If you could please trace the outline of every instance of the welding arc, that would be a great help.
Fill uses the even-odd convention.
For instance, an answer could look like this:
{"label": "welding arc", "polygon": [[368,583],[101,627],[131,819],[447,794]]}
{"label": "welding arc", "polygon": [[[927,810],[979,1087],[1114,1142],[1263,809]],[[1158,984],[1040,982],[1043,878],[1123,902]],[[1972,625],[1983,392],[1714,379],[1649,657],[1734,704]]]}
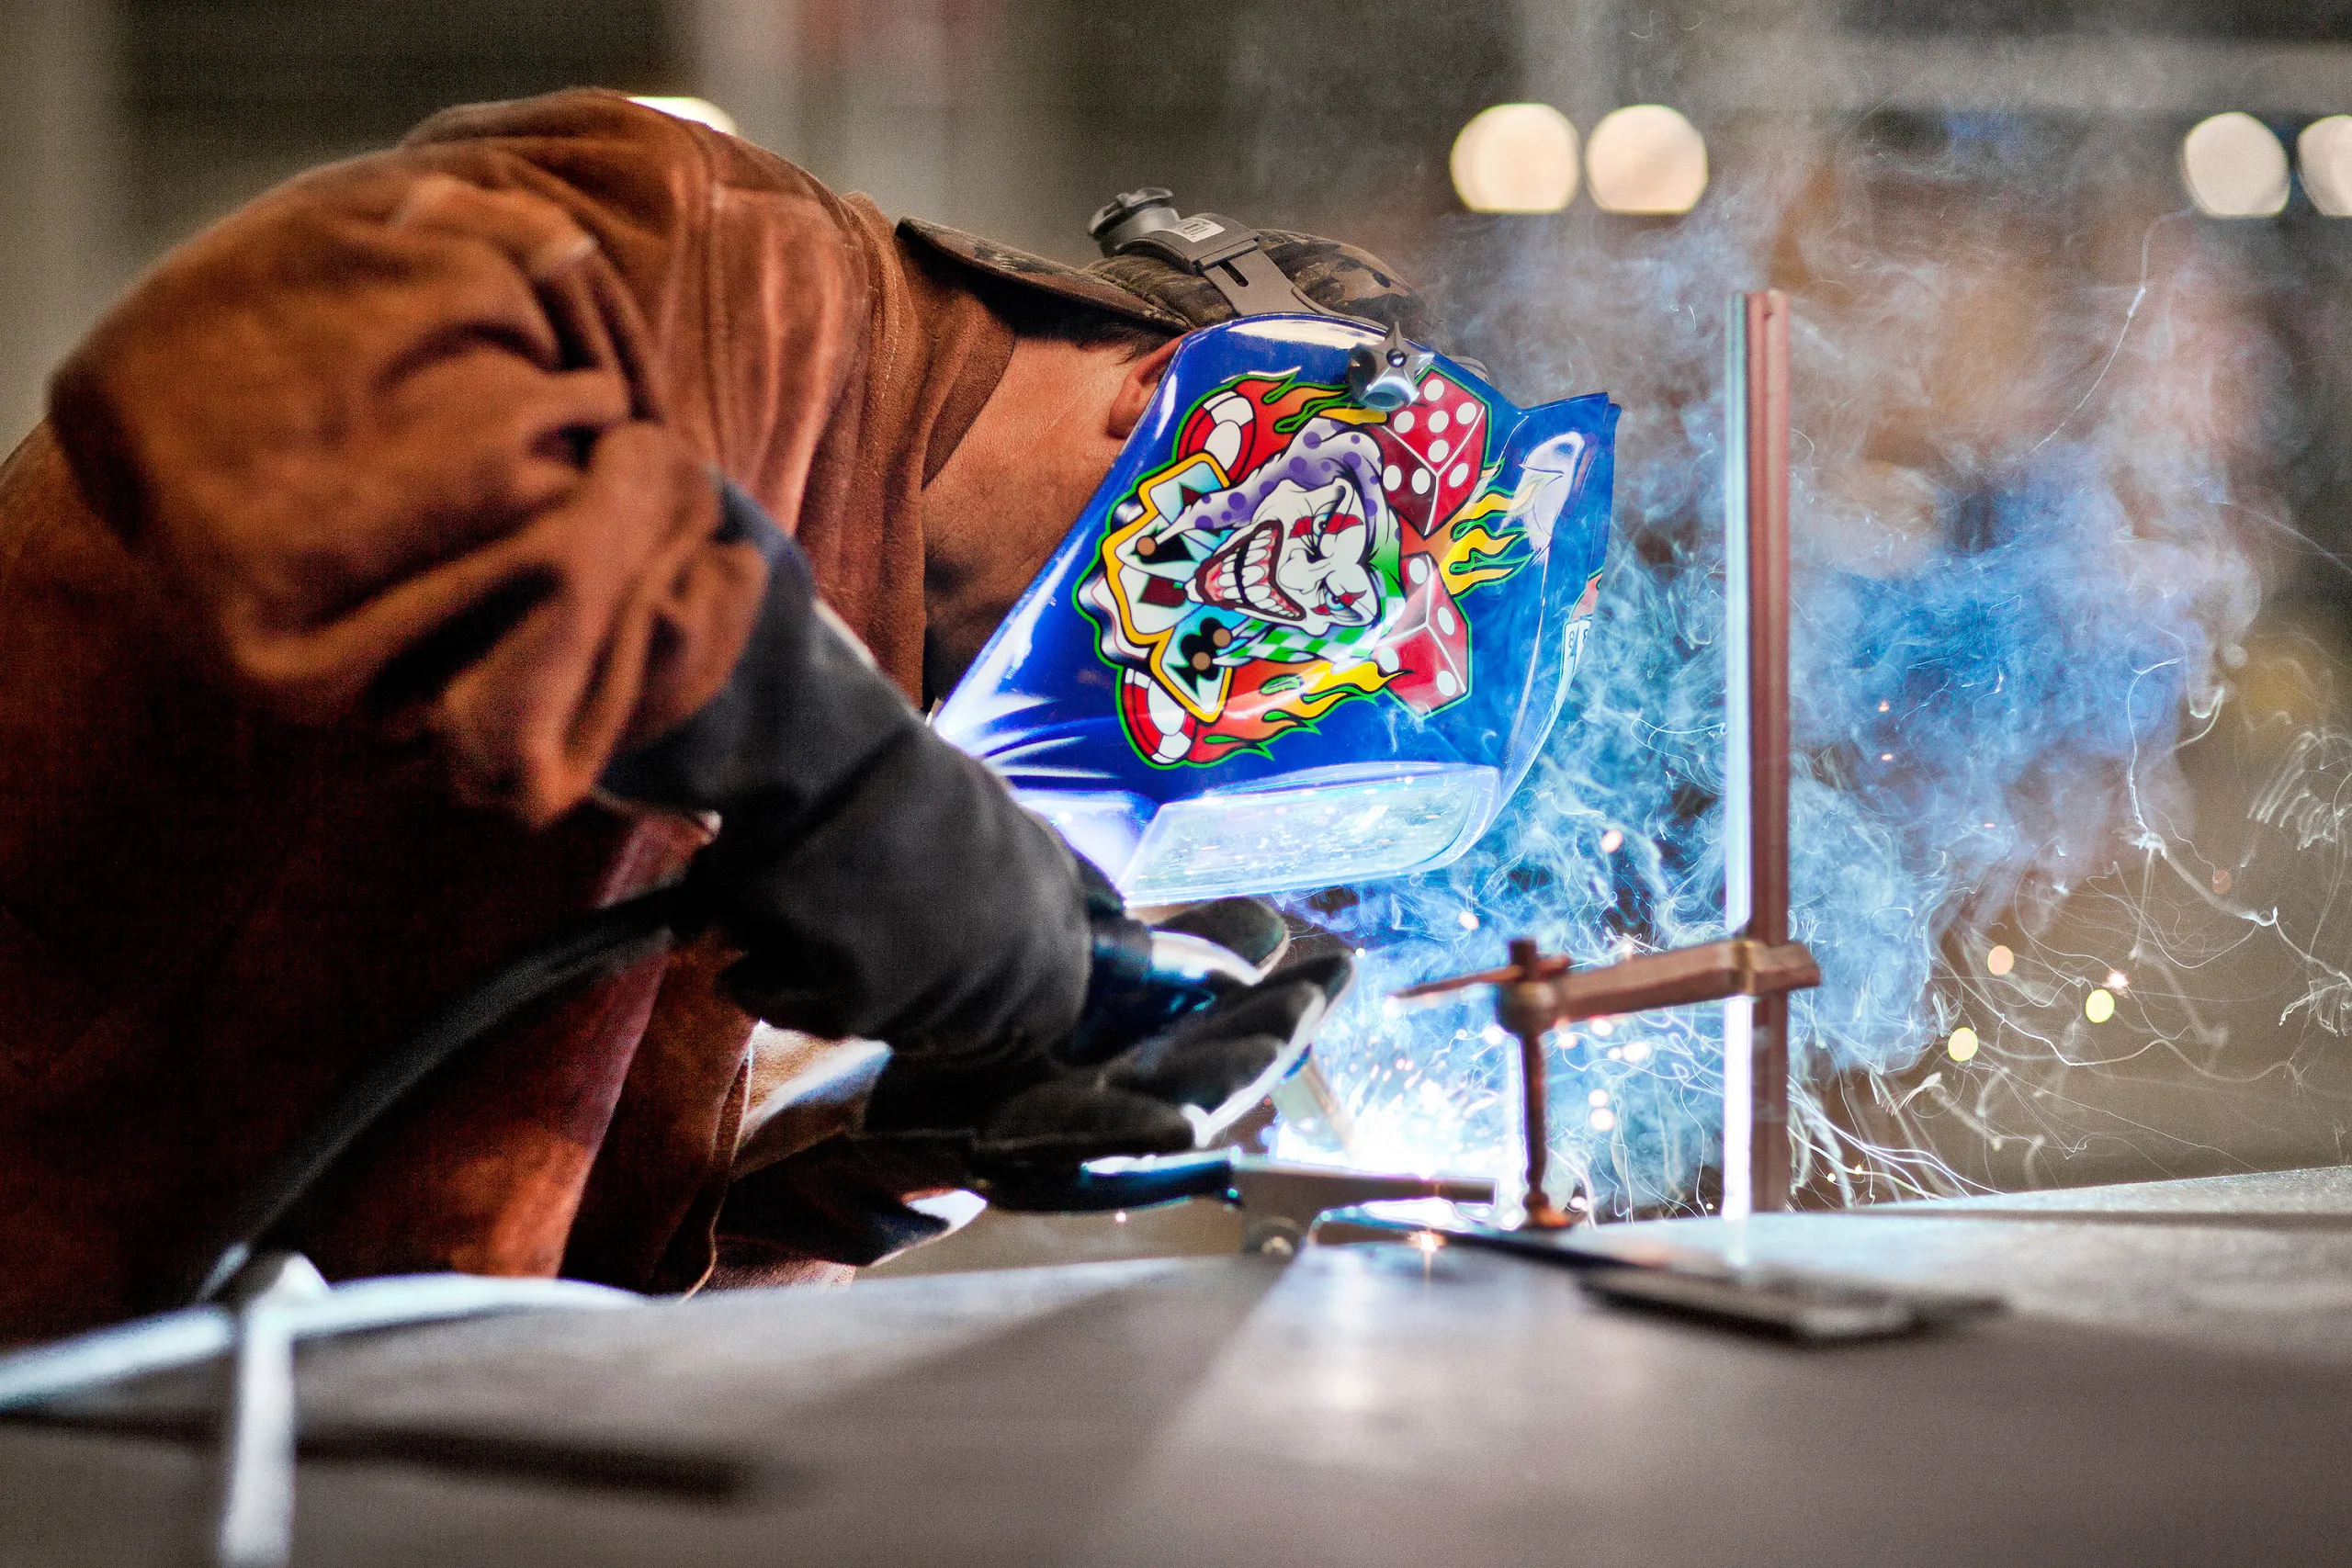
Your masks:
{"label": "welding arc", "polygon": [[704,922],[691,913],[683,885],[673,883],[597,911],[532,949],[446,1006],[404,1043],[349,1085],[277,1160],[258,1188],[241,1204],[189,1301],[192,1305],[214,1299],[350,1145],[415,1087],[477,1038],[530,1002],[584,976],[619,969],[699,929]]}

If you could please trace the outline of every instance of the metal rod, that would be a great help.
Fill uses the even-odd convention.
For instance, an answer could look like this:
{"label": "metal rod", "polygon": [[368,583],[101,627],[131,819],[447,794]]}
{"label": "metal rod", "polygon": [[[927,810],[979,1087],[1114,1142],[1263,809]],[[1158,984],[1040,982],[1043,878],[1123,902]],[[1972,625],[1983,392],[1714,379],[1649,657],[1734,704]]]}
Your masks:
{"label": "metal rod", "polygon": [[232,1395],[224,1432],[220,1504],[213,1544],[216,1568],[282,1568],[289,1559],[295,1504],[296,1427],[294,1350],[300,1309],[329,1297],[329,1287],[309,1261],[297,1254],[271,1254],[260,1259],[236,1282],[246,1293],[237,1308]]}
{"label": "metal rod", "polygon": [[[1788,299],[1778,290],[1736,296],[1728,318],[1726,413],[1726,923],[1734,934],[1770,947],[1788,942],[1788,794],[1790,774],[1788,465],[1789,434]],[[1725,1005],[1724,1213],[1730,1217],[1784,1209],[1788,1201],[1787,1083],[1787,1004],[1784,995],[1734,998]]]}
{"label": "metal rod", "polygon": [[1521,1229],[1561,1230],[1571,1224],[1570,1217],[1552,1201],[1546,1186],[1549,1155],[1547,1077],[1543,1044],[1558,1013],[1555,987],[1542,977],[1546,969],[1536,943],[1531,939],[1514,939],[1509,946],[1516,978],[1502,989],[1498,1008],[1504,1026],[1517,1036],[1520,1043],[1525,1177]]}
{"label": "metal rod", "polygon": [[[1790,392],[1789,298],[1778,290],[1748,295],[1749,510],[1749,669],[1751,796],[1752,913],[1746,935],[1768,947],[1788,942],[1790,736],[1789,647],[1791,591],[1789,519]],[[1751,1179],[1754,1206],[1759,1213],[1785,1210],[1789,1196],[1787,997],[1784,992],[1758,998],[1754,1006]]]}
{"label": "metal rod", "polygon": [[[1741,938],[1637,955],[1596,969],[1573,970],[1565,957],[1536,954],[1532,975],[1549,987],[1551,1011],[1547,1026],[1747,996],[1810,987],[1819,984],[1818,967],[1804,944],[1791,942],[1772,948]],[[1423,999],[1475,985],[1510,986],[1527,979],[1530,970],[1516,965],[1424,983],[1393,993],[1399,1001]]]}
{"label": "metal rod", "polygon": [[1566,956],[1543,954],[1532,941],[1513,941],[1509,967],[1428,981],[1397,993],[1400,1001],[1432,997],[1471,985],[1495,986],[1499,1021],[1520,1040],[1528,1184],[1526,1229],[1567,1224],[1543,1190],[1549,1159],[1543,1041],[1553,1027],[1577,1020],[1723,999],[1724,1029],[1723,1214],[1733,1219],[1788,1207],[1788,991],[1819,985],[1819,970],[1804,946],[1789,941],[1790,635],[1789,446],[1789,305],[1784,293],[1766,291],[1732,297],[1727,310],[1724,482],[1726,530],[1725,941],[1624,959],[1595,970],[1575,971]]}

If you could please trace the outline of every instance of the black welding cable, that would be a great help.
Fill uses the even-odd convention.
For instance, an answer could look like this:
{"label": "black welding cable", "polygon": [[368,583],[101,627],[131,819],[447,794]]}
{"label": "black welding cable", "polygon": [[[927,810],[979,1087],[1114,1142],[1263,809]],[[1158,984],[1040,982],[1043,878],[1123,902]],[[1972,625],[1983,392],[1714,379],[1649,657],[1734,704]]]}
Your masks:
{"label": "black welding cable", "polygon": [[583,976],[617,969],[654,953],[701,924],[690,917],[683,886],[671,885],[604,908],[531,950],[445,1007],[403,1043],[350,1085],[275,1163],[260,1185],[237,1210],[190,1301],[199,1303],[214,1298],[348,1147],[420,1082],[484,1032],[524,1006]]}

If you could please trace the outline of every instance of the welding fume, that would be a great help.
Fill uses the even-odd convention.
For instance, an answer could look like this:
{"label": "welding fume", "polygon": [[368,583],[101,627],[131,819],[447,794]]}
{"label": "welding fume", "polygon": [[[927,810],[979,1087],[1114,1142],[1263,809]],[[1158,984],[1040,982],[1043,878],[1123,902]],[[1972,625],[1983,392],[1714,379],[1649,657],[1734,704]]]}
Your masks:
{"label": "welding fume", "polygon": [[[837,1276],[939,1229],[911,1201],[1010,1182],[1040,1207],[1091,1161],[1214,1148],[1291,1073],[1351,978],[1352,954],[1257,897],[1446,866],[1495,821],[1554,730],[1592,619],[1608,537],[1616,408],[1601,396],[1520,408],[1378,258],[1343,243],[1180,211],[1165,190],[1128,192],[1095,216],[1100,261],[1079,269],[842,197],[750,143],[606,92],[447,111],[387,152],[334,166],[257,200],[170,254],[117,302],[53,377],[47,416],[0,472],[0,658],[7,975],[15,1055],[39,1071],[0,1103],[0,1326],[19,1340],[282,1285],[293,1252],[330,1280],[443,1271],[569,1278],[650,1292]],[[817,1114],[777,1088],[848,1038],[889,1047]]]}

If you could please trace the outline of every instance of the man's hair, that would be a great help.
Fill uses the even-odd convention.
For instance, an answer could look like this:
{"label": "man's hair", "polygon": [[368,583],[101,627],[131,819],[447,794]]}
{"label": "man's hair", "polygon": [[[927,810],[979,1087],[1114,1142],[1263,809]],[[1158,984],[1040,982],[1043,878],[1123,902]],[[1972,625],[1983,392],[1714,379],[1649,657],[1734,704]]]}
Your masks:
{"label": "man's hair", "polygon": [[1144,358],[1180,333],[1035,290],[989,289],[989,305],[1020,336],[1066,344],[1084,349],[1109,348],[1116,351],[1129,364]]}

